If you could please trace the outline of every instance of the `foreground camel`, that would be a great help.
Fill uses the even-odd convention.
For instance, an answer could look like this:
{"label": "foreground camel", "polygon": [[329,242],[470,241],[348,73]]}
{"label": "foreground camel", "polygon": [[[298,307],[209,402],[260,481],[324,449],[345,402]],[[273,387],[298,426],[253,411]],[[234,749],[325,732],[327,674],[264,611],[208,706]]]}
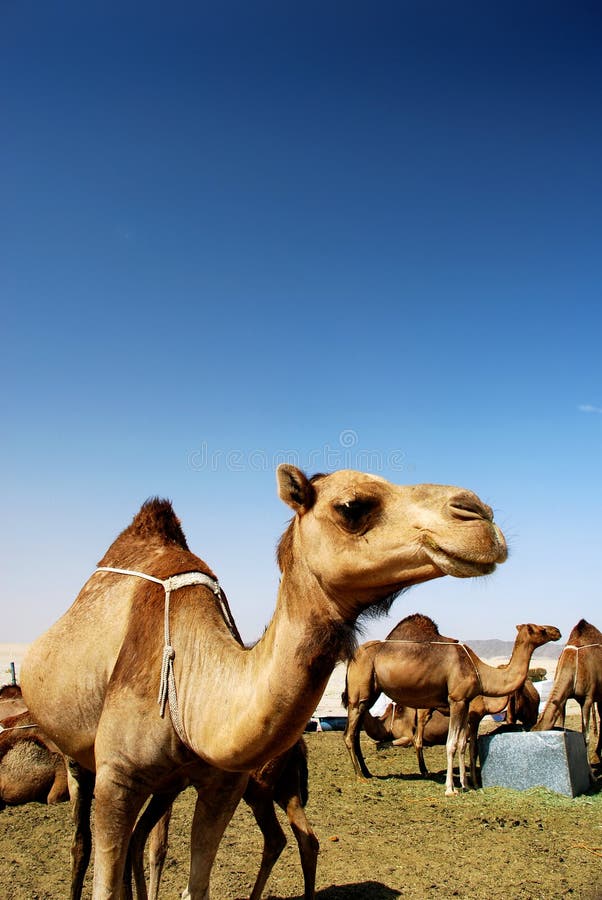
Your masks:
{"label": "foreground camel", "polygon": [[434,640],[400,639],[368,642],[360,647],[348,666],[343,702],[348,708],[348,720],[344,738],[357,778],[371,777],[361,753],[359,734],[363,716],[383,691],[396,702],[421,709],[450,709],[450,724],[446,746],[447,754],[446,797],[457,793],[453,783],[453,758],[458,750],[461,788],[466,788],[464,753],[467,737],[466,730],[469,702],[480,694],[496,697],[508,695],[525,682],[531,656],[537,647],[560,638],[560,631],[553,626],[517,625],[517,635],[511,659],[505,669],[487,666],[468,646],[439,636]]}
{"label": "foreground camel", "polygon": [[30,712],[26,711],[18,715],[4,718],[0,732],[0,810],[8,806],[21,805],[32,802],[37,802],[50,804],[68,800],[67,774],[65,760],[59,750],[33,722]]}
{"label": "foreground camel", "polygon": [[[77,821],[86,821],[77,806],[90,804],[92,773],[96,772],[95,841],[93,900],[118,900],[129,840],[138,814],[149,794],[169,792],[185,775],[198,792],[191,837],[191,862],[187,894],[193,900],[208,899],[210,871],[223,833],[245,789],[249,774],[296,743],[318,702],[336,662],[353,651],[357,616],[366,611],[387,610],[401,589],[447,574],[468,577],[491,573],[507,554],[504,537],[493,521],[492,511],[468,490],[438,485],[396,486],[379,477],[347,470],[309,479],[295,466],[281,465],[277,473],[279,496],[295,513],[279,544],[278,559],[282,574],[275,613],[261,640],[251,648],[243,647],[222,591],[207,565],[189,551],[182,529],[168,501],[149,500],[109,549],[68,612],[30,647],[21,667],[22,695],[41,726],[76,765],[71,771],[80,788],[76,798]],[[74,852],[89,852],[88,835],[79,835]]]}
{"label": "foreground camel", "polygon": [[[315,882],[319,843],[307,819],[304,808],[308,797],[307,747],[302,737],[294,746],[252,774],[242,798],[250,807],[263,835],[264,841],[261,865],[249,900],[260,900],[271,871],[286,845],[286,838],[275,813],[274,804],[278,804],[286,813],[298,846],[304,879],[304,900],[315,900]],[[149,849],[149,870],[150,876],[148,900],[158,900],[161,876],[168,846],[168,834],[174,796],[170,802],[169,796],[159,799],[155,796],[137,823],[131,842],[131,860],[138,900],[147,899],[143,862],[144,847],[150,832]]]}
{"label": "foreground camel", "polygon": [[[533,731],[552,730],[564,713],[567,700],[573,698],[578,702],[581,708],[582,731],[586,737],[589,757],[600,761],[602,750],[602,632],[582,618],[572,630],[558,662],[552,689],[541,716]],[[597,728],[594,704],[597,704],[601,725],[598,731],[598,741],[594,751],[593,737],[596,733]]]}

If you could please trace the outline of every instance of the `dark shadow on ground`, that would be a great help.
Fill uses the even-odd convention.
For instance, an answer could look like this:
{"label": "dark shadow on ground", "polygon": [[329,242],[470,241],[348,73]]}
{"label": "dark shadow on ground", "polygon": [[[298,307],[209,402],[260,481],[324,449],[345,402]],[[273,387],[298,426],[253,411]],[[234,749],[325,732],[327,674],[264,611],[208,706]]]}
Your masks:
{"label": "dark shadow on ground", "polygon": [[[334,885],[316,892],[316,900],[392,900],[401,896],[400,892],[377,882],[369,881],[367,882],[335,886]],[[264,900],[292,900],[289,898],[285,898],[269,893]],[[291,899],[294,900],[303,900],[303,894]]]}

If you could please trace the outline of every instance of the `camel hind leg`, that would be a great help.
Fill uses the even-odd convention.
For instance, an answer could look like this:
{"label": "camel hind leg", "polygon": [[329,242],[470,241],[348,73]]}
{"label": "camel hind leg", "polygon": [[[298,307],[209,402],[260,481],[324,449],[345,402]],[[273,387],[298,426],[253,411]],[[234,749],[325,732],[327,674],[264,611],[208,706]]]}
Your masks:
{"label": "camel hind leg", "polygon": [[[468,701],[450,701],[450,722],[447,742],[446,744],[447,766],[445,796],[453,796],[458,793],[454,786],[453,769],[453,761],[463,735],[462,750],[465,746],[465,738],[468,710]],[[465,782],[464,767],[461,762],[460,768],[461,776]],[[461,782],[461,787],[464,788],[466,784]]]}
{"label": "camel hind leg", "polygon": [[255,819],[262,833],[264,841],[260,868],[250,896],[250,900],[260,900],[264,888],[275,864],[287,843],[284,833],[278,821],[270,792],[266,790],[254,796],[252,801],[247,801],[251,807]]}
{"label": "camel hind leg", "polygon": [[366,711],[372,706],[375,700],[369,699],[367,700],[360,700],[357,705],[349,704],[347,711],[348,715],[347,720],[347,724],[344,731],[344,741],[350,756],[356,776],[360,781],[371,777],[371,774],[365,762],[361,748],[360,739],[362,720]]}
{"label": "camel hind leg", "polygon": [[72,807],[72,820],[75,826],[71,850],[71,875],[70,900],[80,900],[82,894],[84,879],[90,860],[92,845],[91,823],[90,819],[95,779],[94,774],[84,769],[72,760],[67,761],[67,778]]}

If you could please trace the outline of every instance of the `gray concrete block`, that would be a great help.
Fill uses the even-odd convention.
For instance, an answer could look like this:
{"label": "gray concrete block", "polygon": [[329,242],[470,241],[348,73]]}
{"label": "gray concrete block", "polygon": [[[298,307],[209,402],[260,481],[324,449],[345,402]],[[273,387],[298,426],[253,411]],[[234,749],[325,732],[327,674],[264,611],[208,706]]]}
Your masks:
{"label": "gray concrete block", "polygon": [[560,794],[574,797],[588,790],[590,786],[590,773],[585,742],[580,732],[555,730],[538,732],[508,732],[481,736],[478,740],[482,783],[483,787],[499,786],[523,790],[533,787],[542,786]]}

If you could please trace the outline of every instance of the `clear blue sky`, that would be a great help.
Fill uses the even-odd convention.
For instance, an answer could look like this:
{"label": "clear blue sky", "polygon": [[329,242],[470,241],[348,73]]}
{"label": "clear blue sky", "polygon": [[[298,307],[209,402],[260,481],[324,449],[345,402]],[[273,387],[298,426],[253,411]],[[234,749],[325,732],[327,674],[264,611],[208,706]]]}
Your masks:
{"label": "clear blue sky", "polygon": [[525,621],[556,624],[565,635],[582,615],[602,628],[599,582],[602,394],[600,359],[602,248],[602,14],[598,3],[225,3],[33,2],[3,3],[0,15],[0,285],[2,304],[3,640],[30,641],[65,610],[107,546],[150,494],[171,497],[193,549],[217,570],[246,640],[259,636],[274,607],[277,579],[273,549],[289,515],[275,494],[274,465],[285,451],[309,469],[370,468],[398,482],[441,482],[471,487],[493,506],[510,542],[512,557],[493,577],[472,582],[447,578],[414,589],[396,602],[389,620],[370,627],[377,637],[409,611],[432,614],[444,632],[462,638],[513,637],[515,624]]}

